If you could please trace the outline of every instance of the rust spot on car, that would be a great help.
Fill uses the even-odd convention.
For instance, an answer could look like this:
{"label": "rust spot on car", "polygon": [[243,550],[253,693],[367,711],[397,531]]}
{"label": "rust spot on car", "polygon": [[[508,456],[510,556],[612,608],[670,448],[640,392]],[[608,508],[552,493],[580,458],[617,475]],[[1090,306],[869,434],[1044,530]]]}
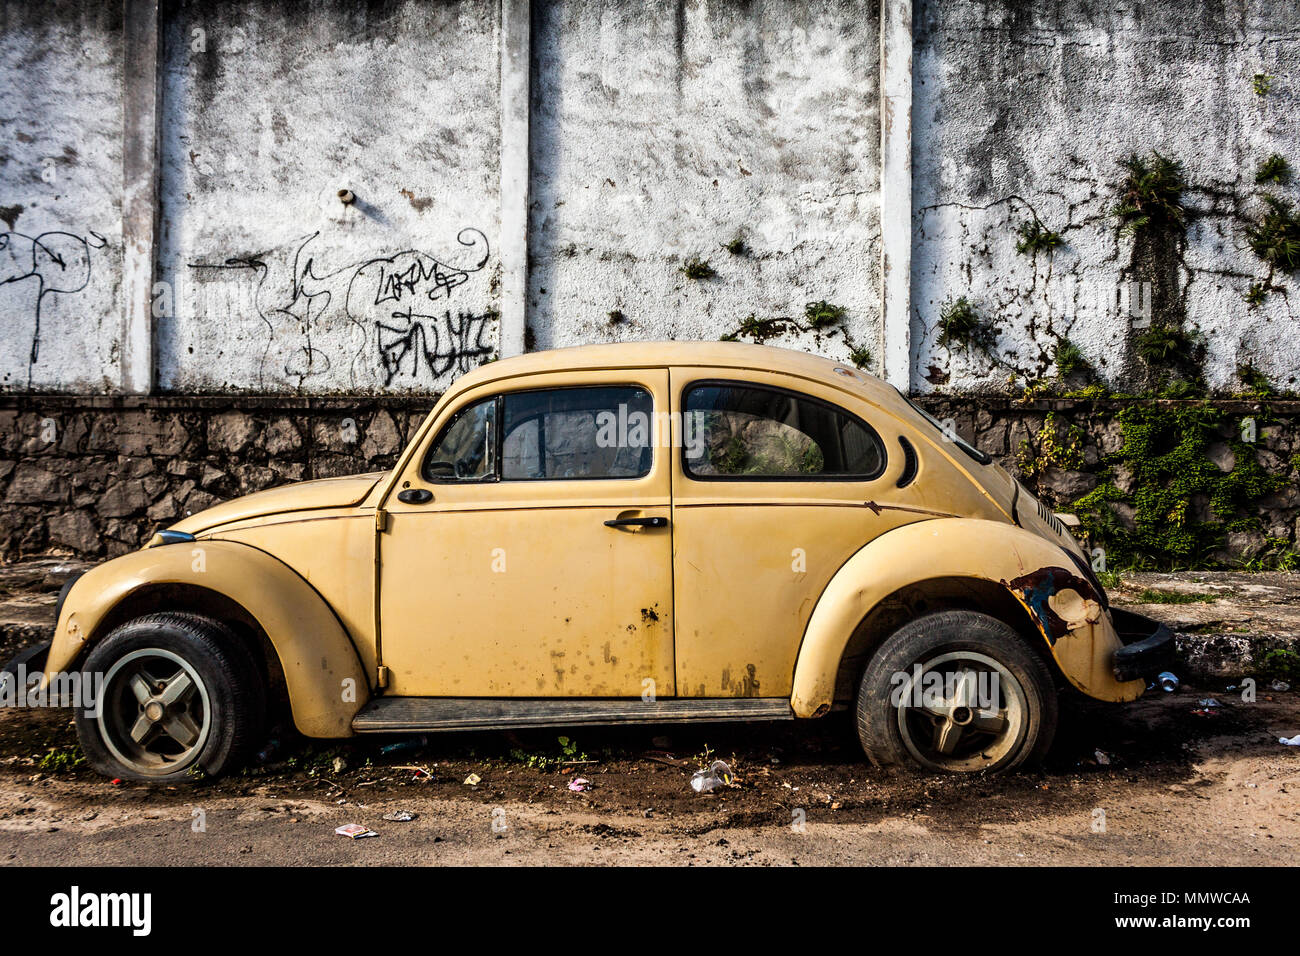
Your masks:
{"label": "rust spot on car", "polygon": [[[1086,622],[1095,621],[1100,609],[1095,592],[1087,581],[1067,569],[1059,567],[1049,567],[1030,572],[1003,584],[1017,594],[1033,615],[1050,644]],[[1078,601],[1071,600],[1061,592],[1075,591]],[[1062,617],[1060,611],[1064,611],[1069,619]],[[1088,605],[1096,608],[1095,614]]]}

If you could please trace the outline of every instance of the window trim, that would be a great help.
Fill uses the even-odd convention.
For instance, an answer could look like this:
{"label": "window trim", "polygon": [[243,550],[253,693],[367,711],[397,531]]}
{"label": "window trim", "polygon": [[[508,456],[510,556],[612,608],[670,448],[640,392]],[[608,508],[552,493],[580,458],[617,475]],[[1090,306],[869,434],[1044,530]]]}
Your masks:
{"label": "window trim", "polygon": [[[504,406],[506,396],[549,392],[620,388],[640,390],[650,399],[651,415],[655,414],[655,393],[652,387],[642,382],[620,381],[577,385],[551,385],[510,390],[469,401],[459,407],[430,443],[420,467],[420,477],[429,484],[456,485],[470,485],[490,483],[513,484],[544,482],[611,481],[637,481],[647,479],[654,471],[658,449],[654,444],[650,444],[651,458],[649,468],[634,475],[621,476],[609,475],[591,475],[558,477],[504,478],[505,411]],[[465,411],[487,401],[494,401],[494,469],[492,474],[473,479],[442,478],[429,476],[426,470],[429,458],[440,440]]]}
{"label": "window trim", "polygon": [[683,475],[689,480],[701,482],[735,482],[758,483],[792,482],[803,483],[858,483],[874,481],[880,478],[888,468],[889,457],[885,444],[878,431],[863,419],[837,404],[800,391],[773,385],[742,380],[708,378],[689,381],[682,386],[679,396],[683,427],[688,413],[687,396],[694,389],[713,386],[742,388],[776,393],[821,406],[861,426],[876,443],[879,449],[880,465],[874,473],[861,475],[814,475],[810,476],[788,475],[776,476],[700,475],[691,471],[685,441],[681,447],[681,464]]}

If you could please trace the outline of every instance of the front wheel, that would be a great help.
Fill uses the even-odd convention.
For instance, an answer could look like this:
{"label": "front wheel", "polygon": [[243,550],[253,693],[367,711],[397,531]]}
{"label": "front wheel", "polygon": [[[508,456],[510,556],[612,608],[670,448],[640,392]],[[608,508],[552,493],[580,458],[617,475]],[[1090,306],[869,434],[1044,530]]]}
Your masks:
{"label": "front wheel", "polygon": [[264,719],[265,696],[251,654],[230,630],[218,622],[192,614],[160,613],[140,617],[115,629],[93,648],[83,667],[83,679],[98,690],[94,710],[77,710],[75,728],[91,766],[106,776],[147,781],[169,781],[198,769],[214,777],[238,765],[253,747]]}
{"label": "front wheel", "polygon": [[1057,723],[1057,701],[1051,669],[1009,625],[986,614],[949,609],[912,620],[886,639],[867,665],[859,687],[856,712],[860,742],[870,761],[877,766],[902,765],[932,771],[957,772],[1002,771],[1039,761],[1049,748]]}

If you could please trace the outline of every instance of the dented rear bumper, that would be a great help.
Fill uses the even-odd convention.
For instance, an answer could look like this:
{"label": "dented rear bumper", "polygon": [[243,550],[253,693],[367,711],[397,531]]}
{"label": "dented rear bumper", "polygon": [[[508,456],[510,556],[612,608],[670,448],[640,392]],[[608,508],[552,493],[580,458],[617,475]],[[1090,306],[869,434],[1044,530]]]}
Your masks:
{"label": "dented rear bumper", "polygon": [[1165,625],[1139,614],[1114,607],[1111,613],[1116,632],[1123,645],[1113,655],[1113,670],[1117,681],[1141,680],[1150,680],[1159,674],[1174,669],[1175,643],[1173,632]]}

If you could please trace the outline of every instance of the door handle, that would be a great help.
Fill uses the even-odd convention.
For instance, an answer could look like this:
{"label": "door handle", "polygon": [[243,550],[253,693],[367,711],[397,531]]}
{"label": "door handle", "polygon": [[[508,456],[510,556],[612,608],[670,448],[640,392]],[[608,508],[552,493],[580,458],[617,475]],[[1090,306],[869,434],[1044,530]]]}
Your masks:
{"label": "door handle", "polygon": [[670,519],[660,516],[651,517],[637,517],[610,519],[604,522],[605,526],[614,528],[631,526],[640,527],[660,528],[667,527]]}
{"label": "door handle", "polygon": [[429,490],[421,488],[405,489],[397,494],[397,499],[403,503],[412,504],[422,504],[433,500],[433,494]]}

